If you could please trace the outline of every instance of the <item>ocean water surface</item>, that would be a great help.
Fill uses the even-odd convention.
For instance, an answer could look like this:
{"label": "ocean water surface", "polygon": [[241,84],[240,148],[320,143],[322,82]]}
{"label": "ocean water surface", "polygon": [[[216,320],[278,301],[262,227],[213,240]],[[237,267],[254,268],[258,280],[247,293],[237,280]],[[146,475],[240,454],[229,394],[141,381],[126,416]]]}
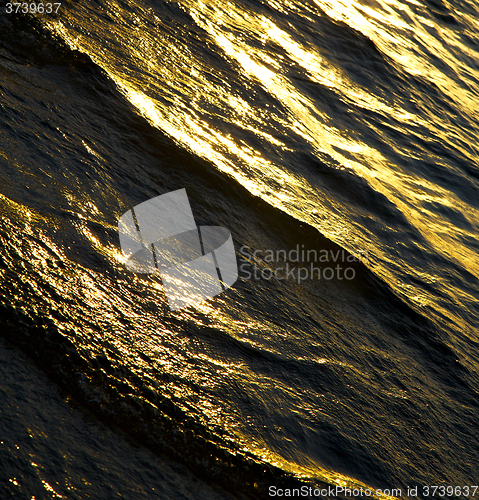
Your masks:
{"label": "ocean water surface", "polygon": [[[426,485],[476,485],[479,480],[479,326],[479,165],[477,154],[479,95],[479,4],[461,0],[244,0],[238,1],[68,0],[53,14],[1,13],[0,23],[0,332],[8,343],[23,351],[61,388],[59,394],[38,374],[38,389],[52,403],[28,395],[24,356],[9,351],[1,357],[9,367],[1,386],[7,405],[0,422],[10,452],[3,464],[7,498],[108,498],[112,477],[131,467],[132,476],[115,484],[114,498],[268,498],[269,488],[338,487],[389,489],[392,496],[407,498],[407,488]],[[118,219],[126,210],[153,197],[185,187],[197,225],[226,227],[232,233],[240,271],[237,283],[217,297],[180,311],[170,311],[159,276],[129,272],[119,245]],[[81,428],[61,427],[71,441],[76,462],[58,459],[68,453],[55,437],[34,459],[15,449],[31,446],[27,426],[35,413],[51,423],[67,410],[62,397],[80,406],[73,419],[86,412],[123,436],[118,448],[147,447],[106,459],[101,473]],[[313,268],[350,268],[349,275],[314,276]],[[287,265],[296,270],[289,275],[273,273]],[[146,480],[139,469],[152,456]],[[164,462],[164,478],[151,479]],[[310,271],[300,280],[299,267]],[[171,485],[155,493],[159,483]]]}

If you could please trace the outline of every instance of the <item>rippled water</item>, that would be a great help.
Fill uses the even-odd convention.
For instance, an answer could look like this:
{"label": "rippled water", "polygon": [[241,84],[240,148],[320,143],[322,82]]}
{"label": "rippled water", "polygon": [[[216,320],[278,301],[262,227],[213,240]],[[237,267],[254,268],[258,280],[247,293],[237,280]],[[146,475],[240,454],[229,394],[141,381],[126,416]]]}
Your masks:
{"label": "rippled water", "polygon": [[192,499],[219,500],[230,497],[226,493],[197,480],[180,467],[173,467],[150,452],[140,449],[104,426],[99,425],[91,417],[81,413],[71,405],[71,397],[67,396],[70,406],[61,400],[62,395],[50,387],[46,378],[29,360],[12,351],[11,347],[1,346],[0,351],[1,386],[0,390],[2,403],[1,414],[2,424],[6,424],[0,443],[2,476],[1,495],[2,499],[35,498],[60,498],[58,490],[62,492],[62,498],[77,499],[91,498],[108,500],[112,498],[163,499]]}
{"label": "rippled water", "polygon": [[[269,485],[342,484],[403,488],[413,484],[473,484],[478,481],[478,297],[479,171],[477,157],[478,54],[477,7],[471,2],[414,1],[314,2],[171,2],[148,1],[63,3],[57,16],[2,15],[0,41],[1,169],[0,206],[2,333],[25,351],[59,384],[103,420],[120,427],[153,450],[230,490],[264,498]],[[346,251],[366,257],[353,264],[355,279],[312,280],[246,279],[244,272],[232,289],[196,307],[170,313],[159,277],[133,274],[125,268],[117,231],[118,217],[131,207],[157,195],[186,187],[197,224],[226,226],[233,234],[239,263],[266,270],[265,250]],[[264,259],[248,263],[241,248],[260,251]]]}

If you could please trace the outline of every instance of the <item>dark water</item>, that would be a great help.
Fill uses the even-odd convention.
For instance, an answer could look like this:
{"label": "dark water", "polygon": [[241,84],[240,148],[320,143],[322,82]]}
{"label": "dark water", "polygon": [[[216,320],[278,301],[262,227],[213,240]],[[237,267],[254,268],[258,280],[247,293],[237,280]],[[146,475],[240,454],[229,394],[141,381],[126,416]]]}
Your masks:
{"label": "dark water", "polygon": [[[187,480],[166,471],[164,482],[174,485],[159,498],[176,497],[177,486],[200,476],[212,485],[198,487],[205,499],[224,494],[266,499],[268,486],[339,485],[403,489],[413,485],[474,485],[479,481],[478,465],[479,169],[477,157],[478,39],[477,5],[469,2],[378,1],[352,2],[183,2],[89,0],[63,3],[57,15],[0,15],[0,181],[1,333],[30,356],[68,394],[106,424],[120,429],[172,464],[180,464]],[[170,312],[159,278],[127,272],[119,246],[117,219],[129,208],[153,197],[186,187],[197,224],[226,226],[233,236],[240,268],[239,282],[220,296],[182,311]],[[4,477],[15,477],[24,498],[107,498],[105,482],[87,480],[95,466],[81,451],[73,472],[58,460],[53,491],[36,492],[23,458],[4,462]],[[329,256],[329,261],[313,265],[352,267],[355,279],[269,279],[266,271],[286,264],[268,260],[267,253],[296,249]],[[118,474],[129,465],[127,453],[104,466],[104,473]],[[124,498],[143,498],[146,490],[132,492],[134,479],[115,485]],[[42,456],[45,462],[67,452],[53,441]],[[53,419],[59,402],[37,407]],[[28,395],[17,402],[28,426]],[[19,365],[12,373],[21,373],[22,358],[13,356],[4,362]],[[5,377],[6,393],[23,378]],[[297,263],[293,256],[288,265],[310,269],[311,261]],[[8,415],[1,419],[5,435],[11,434]],[[262,259],[246,258],[257,249]]]}
{"label": "dark water", "polygon": [[173,467],[150,452],[140,449],[115,433],[61,401],[62,395],[50,386],[45,376],[27,359],[12,351],[11,347],[2,346],[0,350],[1,368],[2,431],[2,436],[0,461],[2,470],[1,499],[33,498],[38,499],[58,498],[61,490],[63,498],[79,499],[92,498],[109,500],[113,498],[164,499],[189,499],[222,500],[230,495],[191,477],[185,469],[177,466]]}

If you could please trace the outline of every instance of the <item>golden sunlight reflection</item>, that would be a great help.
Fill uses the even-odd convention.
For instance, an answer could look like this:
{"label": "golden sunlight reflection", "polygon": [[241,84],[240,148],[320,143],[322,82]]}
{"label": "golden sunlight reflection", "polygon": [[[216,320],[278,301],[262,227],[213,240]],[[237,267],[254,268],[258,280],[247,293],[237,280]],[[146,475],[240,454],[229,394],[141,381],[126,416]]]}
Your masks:
{"label": "golden sunlight reflection", "polygon": [[355,489],[364,491],[369,489],[374,493],[369,497],[375,499],[398,500],[397,497],[382,494],[378,496],[375,493],[376,489],[356,479],[341,473],[325,468],[320,464],[311,460],[306,457],[302,457],[304,463],[300,464],[288,460],[273,452],[269,448],[265,443],[249,443],[247,438],[241,439],[241,434],[238,434],[238,438],[243,441],[245,449],[254,455],[259,457],[266,462],[271,464],[293,474],[299,478],[313,478],[316,480],[322,481],[330,485],[347,488],[353,490]]}
{"label": "golden sunlight reflection", "polygon": [[[457,252],[456,228],[450,227],[449,236],[440,235],[431,224],[424,224],[423,212],[415,210],[411,207],[421,207],[419,201],[420,195],[411,203],[406,204],[396,193],[409,192],[403,180],[407,177],[407,183],[413,182],[423,193],[425,187],[437,192],[435,197],[448,206],[454,206],[461,211],[465,208],[463,203],[453,194],[434,185],[424,186],[424,179],[412,179],[404,174],[399,175],[394,166],[390,165],[378,151],[362,143],[344,137],[336,130],[326,124],[327,117],[313,115],[312,106],[287,80],[278,73],[274,73],[257,62],[246,51],[255,52],[250,47],[240,41],[222,34],[217,34],[217,26],[223,27],[224,23],[217,22],[216,26],[210,19],[202,19],[196,14],[196,20],[204,29],[208,30],[227,55],[237,60],[244,69],[253,78],[261,80],[262,85],[273,95],[288,106],[296,120],[291,124],[295,131],[314,144],[320,151],[325,152],[340,163],[366,179],[375,190],[382,193],[394,203],[415,227],[420,227],[423,234],[437,251],[456,261],[479,277],[479,268],[474,259],[472,250],[466,250],[462,253]],[[264,19],[257,19],[257,24],[267,28],[268,34],[288,49],[290,53],[297,56],[297,61],[301,62],[311,74],[328,73],[321,70],[321,66],[314,67],[318,58],[300,48],[270,22]],[[413,119],[419,123],[420,119],[403,110],[394,110],[384,105],[374,98],[370,98],[371,109],[384,110],[403,121]],[[338,151],[360,154],[366,161],[364,163],[351,160]],[[360,98],[362,103],[367,102],[368,94],[353,88],[354,95]],[[338,72],[332,72],[328,83],[341,83],[341,78]],[[416,296],[414,300],[422,305],[428,303]],[[248,26],[255,26],[255,20],[250,16]],[[471,220],[478,220],[479,212],[471,215]],[[440,224],[444,225],[443,219],[437,219]],[[221,11],[217,10],[216,15],[221,17]],[[228,15],[230,20],[232,16],[231,10]],[[318,115],[318,111],[313,112]]]}
{"label": "golden sunlight reflection", "polygon": [[376,112],[384,112],[388,114],[404,121],[412,120],[417,123],[420,122],[420,118],[407,112],[402,109],[392,107],[375,96],[368,92],[362,89],[348,78],[338,69],[331,64],[317,52],[308,51],[298,43],[293,40],[290,35],[276,26],[269,20],[265,18],[263,21],[263,26],[269,38],[279,44],[290,55],[291,59],[295,61],[301,65],[309,76],[311,80],[327,87],[341,91],[345,98],[348,98],[357,105]]}
{"label": "golden sunlight reflection", "polygon": [[[472,302],[468,289],[456,290],[453,280],[442,283],[433,262],[415,265],[415,254],[440,254],[479,278],[479,262],[473,248],[460,243],[479,238],[479,208],[467,204],[446,184],[439,185],[408,168],[409,162],[426,159],[421,150],[399,150],[381,126],[425,140],[423,128],[433,132],[434,140],[454,145],[477,165],[472,136],[434,117],[409,111],[414,108],[391,92],[389,99],[357,82],[324,52],[303,40],[286,21],[273,21],[273,15],[247,10],[245,5],[218,1],[180,0],[176,3],[200,35],[192,43],[188,25],[165,26],[150,7],[147,18],[155,28],[141,30],[143,6],[129,5],[127,9],[114,0],[107,2],[115,24],[93,15],[82,2],[76,2],[59,16],[43,21],[72,47],[87,54],[103,69],[121,94],[142,117],[181,147],[212,163],[221,172],[273,206],[314,227],[353,254],[368,250],[371,259],[365,262],[396,291],[419,307],[428,307],[466,328],[466,321],[440,305],[446,294],[454,300]],[[294,388],[290,379],[268,375],[249,364],[251,350],[273,365],[278,357],[291,356],[281,342],[292,340],[297,348],[308,347],[293,360],[322,370],[334,369],[355,370],[349,359],[335,359],[318,347],[324,339],[303,337],[311,322],[298,323],[298,336],[292,327],[296,311],[285,322],[258,304],[257,315],[252,314],[249,300],[237,304],[228,293],[184,309],[167,312],[167,298],[160,276],[126,272],[126,260],[115,239],[119,229],[100,212],[109,200],[101,181],[118,171],[107,167],[108,147],[85,136],[77,139],[78,149],[100,173],[99,185],[91,186],[89,176],[84,191],[77,180],[59,190],[67,208],[56,219],[46,220],[40,213],[0,195],[0,212],[15,214],[23,233],[11,231],[21,262],[30,262],[37,276],[30,285],[36,298],[30,309],[57,305],[52,294],[58,294],[65,305],[57,324],[78,330],[73,337],[93,357],[114,346],[120,361],[153,391],[171,398],[180,410],[211,429],[219,425],[231,441],[258,457],[293,474],[353,488],[368,487],[354,478],[329,470],[299,451],[296,463],[287,459],[297,452],[272,449],[269,435],[229,393],[239,387],[251,400],[266,404],[275,386],[291,396],[292,406],[274,400],[283,414],[306,419],[314,404],[304,396],[309,389]],[[372,40],[381,52],[411,75],[430,80],[465,112],[477,115],[478,98],[471,89],[475,75],[464,73],[464,88],[418,55],[418,50],[425,47],[455,69],[459,63],[431,32],[441,28],[420,14],[421,5],[414,0],[380,0],[374,3],[357,0],[314,0],[334,20],[343,21]],[[113,185],[113,214],[127,196],[156,190],[160,182],[142,190],[147,181],[128,178]],[[341,117],[337,120],[304,84],[340,101]],[[368,129],[370,136],[354,129],[354,121],[365,109],[380,116]],[[450,31],[441,35],[456,50],[478,57],[473,48],[464,48],[460,36]],[[375,199],[383,198],[398,220],[375,218]],[[401,261],[399,249],[404,240],[403,227],[412,234],[409,262]],[[348,205],[351,189],[371,189],[371,197]],[[441,212],[461,215],[462,227],[441,216]],[[63,227],[73,228],[73,237],[61,248]],[[267,8],[289,9],[285,2],[271,0]],[[294,66],[304,80],[299,84],[287,69]],[[430,154],[426,161],[441,167],[441,157]],[[325,179],[329,173],[339,187],[330,188]],[[333,313],[327,309],[323,324],[332,323]],[[20,239],[25,235],[34,243],[27,248]],[[79,11],[85,20],[83,24],[71,14]],[[313,13],[315,7],[309,3],[301,9]],[[304,306],[297,314],[306,316],[311,310]],[[357,182],[343,188],[347,176]],[[223,340],[219,350],[211,338]],[[304,289],[293,300],[300,304]],[[95,259],[81,253],[91,249]],[[357,412],[341,400],[342,408]],[[101,203],[91,193],[104,195]],[[130,158],[142,158],[136,149]],[[72,139],[58,129],[65,141]],[[321,399],[324,389],[315,387]],[[28,273],[18,279],[32,279]],[[388,141],[384,150],[378,143]]]}
{"label": "golden sunlight reflection", "polygon": [[[249,86],[259,85],[287,110],[280,116],[267,106],[255,107],[233,91],[229,82],[216,79],[213,70],[179,38],[175,42],[164,36],[138,31],[135,26],[135,13],[123,12],[129,22],[119,25],[116,32],[105,31],[99,19],[91,21],[106,40],[104,44],[68,25],[65,20],[49,20],[50,25],[73,47],[85,52],[106,71],[124,95],[148,121],[193,153],[211,162],[254,194],[301,220],[316,226],[321,232],[353,253],[360,247],[376,249],[368,264],[396,289],[421,306],[435,302],[434,297],[415,290],[398,280],[384,263],[395,265],[375,234],[364,226],[359,230],[346,216],[344,208],[338,200],[325,198],[301,173],[266,158],[265,149],[229,133],[216,124],[221,120],[253,133],[274,150],[286,150],[286,142],[271,133],[275,125],[287,129],[309,143],[319,156],[332,158],[331,168],[347,169],[365,180],[374,191],[385,196],[423,236],[436,251],[479,277],[479,264],[472,251],[458,244],[459,239],[477,236],[479,211],[464,204],[455,194],[407,171],[399,165],[393,164],[374,147],[349,131],[333,126],[330,117],[295,86],[282,69],[286,58],[303,68],[306,78],[339,94],[342,101],[395,119],[394,127],[401,133],[427,126],[442,140],[457,146],[474,162],[476,154],[461,144],[462,131],[453,126],[443,127],[432,118],[430,123],[405,109],[400,102],[388,102],[352,81],[340,68],[317,50],[303,44],[268,17],[233,4],[184,0],[181,4],[233,68],[239,68],[237,77]],[[440,31],[438,27],[425,22],[426,16],[414,1],[389,0],[366,6],[355,0],[315,0],[316,4],[333,19],[344,22],[371,39],[378,49],[407,72],[430,80],[473,117],[479,108],[478,96],[453,81],[417,52],[425,47],[453,67],[461,67],[454,54],[438,41],[443,37],[458,50],[464,50],[473,57],[476,53],[451,32],[441,32],[439,38],[431,35],[428,30]],[[474,229],[469,231],[459,229],[424,206],[432,201],[462,213]],[[145,81],[107,49],[110,44],[120,44],[146,76]],[[414,157],[413,151],[397,151],[395,144],[388,145],[405,159]],[[277,55],[264,49],[267,41],[280,48]],[[474,88],[471,75],[461,74],[469,88]],[[89,154],[95,155],[94,146],[83,143]],[[410,273],[419,275],[423,270],[411,269]],[[384,138],[382,131],[376,129],[378,136]]]}
{"label": "golden sunlight reflection", "polygon": [[[459,85],[424,57],[424,47],[444,63],[454,68],[460,68],[464,66],[456,58],[451,51],[445,48],[452,42],[461,51],[471,52],[471,49],[461,42],[459,37],[443,30],[431,22],[424,23],[424,17],[412,10],[408,1],[390,0],[376,4],[382,12],[364,5],[359,0],[313,0],[329,17],[343,22],[362,33],[372,40],[380,50],[400,65],[403,70],[413,75],[420,75],[434,83],[454,101],[457,105],[471,115],[477,117],[479,100],[479,96]],[[474,88],[475,84],[468,74],[461,70],[461,79],[467,83],[469,88]],[[428,31],[432,25],[437,36],[431,36]],[[410,23],[403,22],[401,18],[406,14]],[[443,44],[438,41],[445,36],[447,44]],[[479,57],[479,53],[474,51],[475,58]]]}

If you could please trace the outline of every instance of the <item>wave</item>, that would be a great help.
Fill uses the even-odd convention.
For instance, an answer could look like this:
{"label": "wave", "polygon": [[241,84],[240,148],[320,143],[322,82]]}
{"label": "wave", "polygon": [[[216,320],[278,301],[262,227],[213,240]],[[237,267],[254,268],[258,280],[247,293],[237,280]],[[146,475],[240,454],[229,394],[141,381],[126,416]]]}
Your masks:
{"label": "wave", "polygon": [[[463,350],[478,348],[474,338],[454,339],[452,329],[440,328],[430,307],[417,307],[404,300],[376,268],[357,261],[351,263],[356,279],[294,283],[268,279],[242,280],[210,307],[176,315],[168,313],[158,280],[129,274],[121,263],[116,225],[118,215],[137,203],[158,194],[186,186],[199,225],[223,225],[232,231],[237,248],[279,251],[297,248],[342,254],[343,262],[353,255],[291,209],[289,213],[256,190],[254,173],[244,185],[235,178],[151,125],[123,95],[124,88],[87,55],[53,35],[32,17],[2,18],[1,44],[8,62],[23,79],[24,89],[7,80],[3,89],[13,104],[6,109],[6,146],[1,159],[3,188],[0,231],[2,266],[2,334],[29,354],[60,386],[101,419],[132,436],[156,452],[167,455],[232,492],[239,491],[254,498],[264,497],[270,485],[293,487],[334,484],[408,484],[410,469],[392,470],[391,463],[417,461],[424,470],[414,472],[424,479],[433,473],[445,480],[454,466],[458,481],[474,477],[475,471],[446,461],[452,441],[458,453],[464,453],[477,431],[477,395],[474,369]],[[320,178],[334,204],[343,196],[352,211],[370,207],[360,220],[380,233],[383,218],[392,235],[410,233],[418,260],[424,252],[437,266],[463,278],[461,267],[423,250],[426,241],[384,195],[348,171],[329,168],[328,158],[306,152],[299,155],[302,170]],[[263,258],[255,261],[238,251],[238,261],[263,271],[271,264]],[[436,438],[436,449],[424,454],[416,446],[418,442],[426,449],[429,436]],[[433,285],[417,281],[439,300],[446,300]],[[20,149],[31,150],[35,143],[35,157],[14,156]],[[38,69],[34,79],[23,66],[26,61]],[[32,112],[30,121],[18,122],[29,106]],[[364,58],[378,57],[376,48],[370,46]],[[461,288],[474,294],[474,276],[468,276],[470,288]],[[20,25],[26,36],[16,43]],[[464,411],[463,421],[454,418],[458,411]],[[380,440],[387,433],[391,442]]]}

